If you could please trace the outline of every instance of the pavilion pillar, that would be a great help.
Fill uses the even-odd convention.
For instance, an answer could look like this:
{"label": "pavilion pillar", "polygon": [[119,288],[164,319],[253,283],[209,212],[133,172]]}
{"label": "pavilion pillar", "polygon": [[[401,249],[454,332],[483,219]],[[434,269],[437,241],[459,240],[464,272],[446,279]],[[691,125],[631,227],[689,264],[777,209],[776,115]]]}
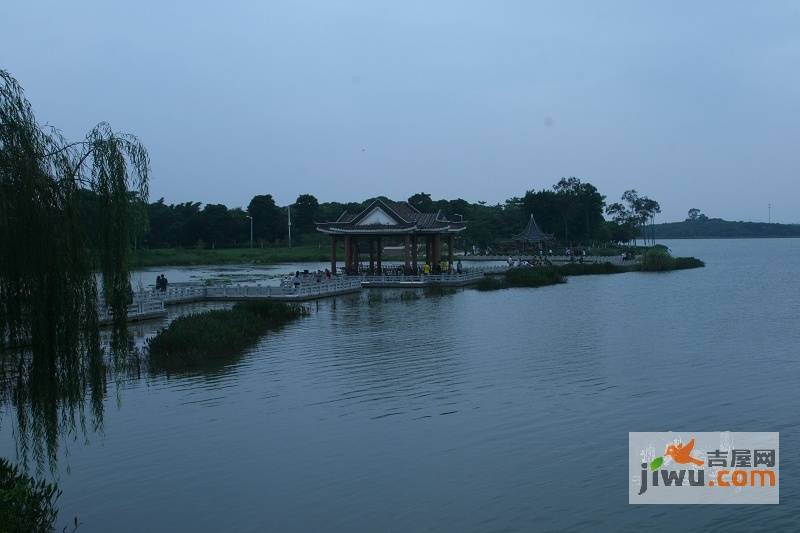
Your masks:
{"label": "pavilion pillar", "polygon": [[411,239],[409,235],[406,235],[404,241],[404,273],[408,273],[410,269],[411,243]]}
{"label": "pavilion pillar", "polygon": [[449,234],[448,239],[448,259],[449,267],[452,269],[454,262],[454,236]]}
{"label": "pavilion pillar", "polygon": [[359,243],[357,238],[353,238],[352,241],[353,250],[352,255],[353,262],[352,267],[352,271],[357,274],[360,260],[360,254]]}
{"label": "pavilion pillar", "polygon": [[352,254],[352,238],[350,235],[346,235],[344,239],[345,257],[345,273],[349,274],[352,270],[352,265],[353,261]]}
{"label": "pavilion pillar", "polygon": [[440,269],[441,255],[441,239],[439,234],[433,235],[433,264],[434,268]]}
{"label": "pavilion pillar", "polygon": [[369,263],[370,273],[374,273],[375,265],[375,242],[374,238],[370,237],[368,241],[369,243]]}
{"label": "pavilion pillar", "polygon": [[426,242],[426,249],[425,262],[431,266],[432,268],[432,241],[430,236],[425,236]]}
{"label": "pavilion pillar", "polygon": [[337,265],[337,239],[336,235],[331,235],[331,271],[332,275],[336,275]]}
{"label": "pavilion pillar", "polygon": [[416,274],[418,266],[418,244],[416,235],[411,235],[412,249],[412,267],[415,274]]}
{"label": "pavilion pillar", "polygon": [[377,264],[378,274],[382,273],[382,258],[383,244],[382,237],[378,235],[377,240]]}

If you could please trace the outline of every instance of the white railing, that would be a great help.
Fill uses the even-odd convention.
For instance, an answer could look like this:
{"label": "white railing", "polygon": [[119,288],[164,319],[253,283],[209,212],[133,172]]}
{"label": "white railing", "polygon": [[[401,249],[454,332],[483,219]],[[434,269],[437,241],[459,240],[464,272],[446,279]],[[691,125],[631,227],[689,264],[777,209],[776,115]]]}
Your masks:
{"label": "white railing", "polygon": [[360,278],[367,283],[383,284],[404,283],[418,283],[422,285],[433,284],[461,284],[480,279],[485,276],[486,270],[477,270],[458,273],[430,274],[404,275],[365,275]]}
{"label": "white railing", "polygon": [[325,279],[318,282],[306,280],[296,287],[292,285],[272,286],[249,286],[231,285],[200,287],[177,287],[169,288],[165,291],[154,290],[144,291],[136,294],[135,301],[159,301],[166,304],[203,300],[265,298],[281,297],[286,298],[330,294],[360,289],[360,278],[337,277],[330,279]]}
{"label": "white railing", "polygon": [[[157,300],[149,299],[145,300],[136,301],[132,304],[127,306],[127,315],[129,319],[134,319],[139,317],[165,313],[164,300]],[[113,320],[113,312],[103,301],[98,304],[98,317],[101,322],[105,322]]]}

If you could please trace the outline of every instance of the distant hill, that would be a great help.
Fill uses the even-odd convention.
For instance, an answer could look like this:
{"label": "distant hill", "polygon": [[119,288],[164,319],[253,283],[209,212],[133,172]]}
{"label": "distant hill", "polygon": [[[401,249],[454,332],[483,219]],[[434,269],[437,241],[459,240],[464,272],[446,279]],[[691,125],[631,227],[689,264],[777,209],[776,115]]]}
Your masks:
{"label": "distant hill", "polygon": [[800,224],[784,224],[757,222],[727,221],[718,218],[706,218],[698,220],[688,220],[680,222],[665,223],[653,225],[656,238],[748,238],[785,237],[800,237]]}

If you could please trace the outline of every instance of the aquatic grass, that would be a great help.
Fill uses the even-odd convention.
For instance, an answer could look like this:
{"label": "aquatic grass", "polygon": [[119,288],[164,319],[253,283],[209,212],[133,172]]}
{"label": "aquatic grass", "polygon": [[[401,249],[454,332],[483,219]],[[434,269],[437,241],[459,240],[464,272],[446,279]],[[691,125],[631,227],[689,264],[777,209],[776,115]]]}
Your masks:
{"label": "aquatic grass", "polygon": [[508,286],[515,287],[538,287],[562,283],[566,283],[566,279],[557,269],[550,267],[519,267],[509,269],[505,274],[505,281]]}
{"label": "aquatic grass", "polygon": [[554,267],[518,267],[507,270],[502,276],[484,276],[475,286],[478,290],[485,291],[516,287],[539,287],[567,282],[565,277]]}
{"label": "aquatic grass", "polygon": [[237,303],[230,309],[209,311],[177,318],[166,328],[148,340],[151,370],[164,371],[188,369],[212,362],[223,360],[239,354],[254,343],[269,330],[277,328],[291,321],[308,314],[307,309],[300,305],[269,301],[250,301]]}
{"label": "aquatic grass", "polygon": [[608,274],[614,274],[634,271],[639,269],[638,263],[631,263],[619,265],[608,262],[598,263],[581,263],[569,263],[562,265],[552,267],[563,275],[570,276]]}
{"label": "aquatic grass", "polygon": [[652,248],[643,254],[640,266],[640,271],[653,272],[657,272],[704,267],[704,262],[694,257],[673,257],[665,247],[658,246]]}
{"label": "aquatic grass", "polygon": [[705,267],[705,263],[701,260],[697,258],[693,257],[675,257],[673,261],[672,269],[675,270],[683,269],[700,268]]}

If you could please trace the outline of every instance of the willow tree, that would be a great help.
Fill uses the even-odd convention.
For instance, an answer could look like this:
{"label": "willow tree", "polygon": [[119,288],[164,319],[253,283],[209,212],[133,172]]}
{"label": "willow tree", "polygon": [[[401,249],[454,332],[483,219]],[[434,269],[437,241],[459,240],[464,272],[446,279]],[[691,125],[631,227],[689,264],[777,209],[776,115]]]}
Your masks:
{"label": "willow tree", "polygon": [[[149,154],[135,136],[115,132],[107,123],[100,123],[81,140],[69,143],[56,128],[39,125],[19,83],[7,72],[0,69],[0,360],[3,372],[2,391],[5,397],[13,389],[16,401],[45,397],[52,406],[71,398],[80,402],[87,389],[87,375],[98,375],[98,302],[103,300],[113,313],[116,331],[124,331],[129,293],[129,257],[132,239],[135,202],[147,199]],[[93,198],[95,228],[87,228],[84,212],[87,194]],[[6,371],[16,366],[13,381]],[[97,273],[103,280],[98,288]]]}

